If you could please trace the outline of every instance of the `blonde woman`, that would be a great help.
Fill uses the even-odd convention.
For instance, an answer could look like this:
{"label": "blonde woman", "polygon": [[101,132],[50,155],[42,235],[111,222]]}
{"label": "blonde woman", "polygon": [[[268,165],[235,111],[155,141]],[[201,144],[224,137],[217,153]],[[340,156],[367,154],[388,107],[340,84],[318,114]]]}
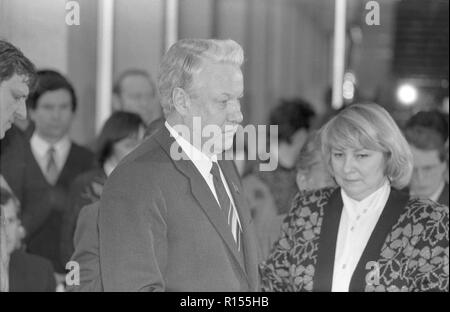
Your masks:
{"label": "blonde woman", "polygon": [[375,104],[356,104],[342,111],[325,125],[321,133],[321,149],[329,170],[339,187],[327,188],[298,195],[293,202],[292,208],[282,226],[282,236],[275,246],[268,260],[261,265],[262,286],[264,291],[330,291],[337,292],[360,291],[448,291],[448,246],[449,212],[447,207],[428,200],[410,198],[407,193],[399,191],[408,184],[413,171],[412,157],[408,144],[392,118],[385,109]]}

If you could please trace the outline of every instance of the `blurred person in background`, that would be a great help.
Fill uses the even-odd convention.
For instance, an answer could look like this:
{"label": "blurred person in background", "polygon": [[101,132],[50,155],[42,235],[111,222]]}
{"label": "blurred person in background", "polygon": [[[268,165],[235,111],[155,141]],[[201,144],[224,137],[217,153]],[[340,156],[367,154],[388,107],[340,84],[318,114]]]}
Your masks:
{"label": "blurred person in background", "polygon": [[3,277],[7,280],[7,289],[4,291],[17,292],[54,292],[56,289],[56,281],[52,265],[49,261],[39,256],[28,254],[21,249],[21,241],[24,236],[24,230],[18,217],[20,206],[18,201],[8,189],[0,187],[0,208],[3,216],[3,220],[0,224],[0,239],[4,240],[0,248],[3,248],[2,253],[6,257],[2,257],[2,263],[7,269],[8,274]]}
{"label": "blurred person in background", "polygon": [[295,198],[290,212],[283,222],[281,238],[276,242],[269,257],[260,267],[263,291],[331,291],[335,292],[364,291],[448,291],[448,237],[449,215],[448,208],[432,201],[413,198],[400,190],[409,183],[413,168],[413,158],[407,142],[395,122],[386,110],[375,104],[355,104],[344,109],[329,121],[321,130],[321,150],[326,163],[338,186],[299,194]]}
{"label": "blurred person in background", "polygon": [[282,214],[288,212],[290,202],[297,191],[295,163],[301,149],[309,133],[315,113],[310,104],[304,100],[296,98],[297,99],[281,100],[279,105],[270,113],[269,124],[278,126],[278,148],[272,149],[275,153],[270,157],[276,157],[278,165],[276,169],[272,171],[261,171],[257,170],[258,166],[255,166],[252,175],[244,179],[244,184],[249,184],[248,179],[257,180],[266,185],[270,191],[275,203],[276,214]]}
{"label": "blurred person in background", "polygon": [[[269,120],[270,125],[278,125],[278,134],[277,141],[269,137],[269,144],[279,143],[275,148],[270,148],[271,153],[270,157],[276,159],[277,163],[276,169],[271,171],[259,171],[256,163],[252,168],[251,172],[243,177],[243,187],[250,209],[252,218],[258,233],[262,233],[267,226],[276,216],[288,213],[290,203],[295,194],[298,190],[296,184],[296,175],[295,164],[300,151],[308,136],[315,113],[310,104],[301,99],[292,99],[288,100],[281,100],[279,105],[271,112]],[[264,247],[263,250],[268,249]]]}
{"label": "blurred person in background", "polygon": [[425,111],[419,112],[410,118],[406,124],[405,129],[405,135],[410,145],[414,161],[414,169],[409,186],[409,191],[412,196],[416,196],[422,198],[427,198],[448,206],[449,202],[448,167],[447,161],[448,153],[446,146],[446,141],[448,141],[448,115],[435,110],[436,111]]}
{"label": "blurred person in background", "polygon": [[296,182],[299,192],[305,192],[313,190],[322,189],[320,188],[335,186],[336,184],[328,169],[325,161],[322,156],[321,150],[320,131],[311,132],[301,150],[296,165],[297,171]]}
{"label": "blurred person in background", "polygon": [[[60,237],[62,217],[67,205],[69,187],[76,176],[92,168],[94,164],[94,157],[91,152],[72,141],[69,135],[70,129],[77,107],[77,99],[72,85],[64,76],[54,70],[40,70],[37,74],[37,86],[35,91],[31,93],[28,102],[30,117],[35,124],[35,129],[31,137],[26,142],[24,159],[13,158],[1,165],[20,167],[21,171],[14,173],[20,180],[21,192],[18,196],[22,209],[21,219],[25,230],[25,242],[28,252],[38,255],[51,260],[59,281],[65,280],[62,275],[65,271],[64,266],[60,259]],[[19,166],[16,162],[25,162]]]}
{"label": "blurred person in background", "polygon": [[162,110],[158,99],[156,85],[149,73],[143,70],[137,69],[128,69],[121,73],[114,84],[113,91],[113,108],[116,112],[120,110],[138,114],[142,119],[147,127],[154,121],[162,117]]}
{"label": "blurred person in background", "polygon": [[73,237],[78,217],[81,209],[86,206],[99,200],[102,192],[103,186],[107,178],[121,160],[130,152],[142,142],[144,135],[145,124],[139,115],[132,113],[122,111],[118,111],[113,113],[105,123],[97,139],[96,157],[99,167],[90,171],[83,173],[77,177],[71,186],[70,191],[68,208],[65,212],[63,218],[61,237],[61,255],[63,263],[68,262],[74,252]]}
{"label": "blurred person in background", "polygon": [[[296,173],[297,197],[306,192],[321,189],[327,187],[334,187],[336,184],[332,176],[329,172],[326,163],[321,154],[320,133],[319,131],[312,131],[309,135],[300,151],[296,164]],[[273,244],[281,235],[281,227],[283,219],[285,218],[287,214],[283,214],[270,218],[263,224],[261,228],[256,228],[261,250],[261,259],[266,260]]]}

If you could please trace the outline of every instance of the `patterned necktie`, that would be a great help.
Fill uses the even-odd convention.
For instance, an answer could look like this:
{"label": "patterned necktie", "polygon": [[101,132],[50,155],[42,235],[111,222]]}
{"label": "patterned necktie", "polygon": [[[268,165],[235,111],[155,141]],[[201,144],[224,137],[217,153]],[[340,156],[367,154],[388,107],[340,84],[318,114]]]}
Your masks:
{"label": "patterned necktie", "polygon": [[225,218],[234,238],[239,251],[240,250],[241,240],[240,234],[241,230],[239,225],[237,211],[233,207],[230,199],[227,193],[221,178],[219,166],[214,161],[210,172],[213,177],[213,181],[219,203],[220,203],[221,210]]}
{"label": "patterned necktie", "polygon": [[46,170],[46,176],[49,183],[53,185],[55,184],[58,178],[59,172],[55,159],[55,153],[56,153],[55,149],[52,145],[48,150],[47,154],[48,156],[48,160]]}

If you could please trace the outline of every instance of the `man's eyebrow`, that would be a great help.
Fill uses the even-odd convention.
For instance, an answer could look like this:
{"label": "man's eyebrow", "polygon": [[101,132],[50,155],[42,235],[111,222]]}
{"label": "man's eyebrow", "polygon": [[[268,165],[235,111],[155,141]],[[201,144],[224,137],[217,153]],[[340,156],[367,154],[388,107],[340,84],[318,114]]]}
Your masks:
{"label": "man's eyebrow", "polygon": [[[222,96],[233,97],[234,95],[227,92],[223,92],[218,95]],[[238,98],[239,98],[243,97],[244,93],[243,92],[239,94]]]}

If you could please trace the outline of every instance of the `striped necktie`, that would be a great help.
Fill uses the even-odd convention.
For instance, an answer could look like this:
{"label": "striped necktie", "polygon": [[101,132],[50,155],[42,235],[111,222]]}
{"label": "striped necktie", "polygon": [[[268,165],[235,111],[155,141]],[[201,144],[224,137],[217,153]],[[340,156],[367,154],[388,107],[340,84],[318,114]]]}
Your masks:
{"label": "striped necktie", "polygon": [[46,170],[46,176],[49,183],[53,185],[55,184],[57,180],[59,175],[59,171],[57,165],[56,166],[55,155],[56,151],[54,147],[52,145],[48,150],[47,154],[48,158],[48,160]]}
{"label": "striped necktie", "polygon": [[213,161],[212,166],[210,173],[212,174],[213,178],[214,187],[216,191],[217,197],[220,204],[221,210],[226,220],[226,222],[231,231],[239,251],[241,246],[241,230],[236,209],[232,205],[231,201],[227,193],[222,180],[219,167],[217,163]]}

